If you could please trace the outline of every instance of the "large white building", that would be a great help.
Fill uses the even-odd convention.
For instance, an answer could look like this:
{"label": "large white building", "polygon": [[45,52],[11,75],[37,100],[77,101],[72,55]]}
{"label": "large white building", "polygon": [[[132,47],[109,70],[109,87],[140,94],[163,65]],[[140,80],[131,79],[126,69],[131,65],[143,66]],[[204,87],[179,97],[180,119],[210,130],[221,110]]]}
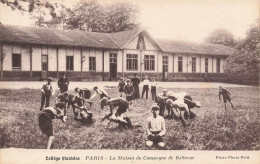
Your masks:
{"label": "large white building", "polygon": [[2,79],[15,80],[38,80],[46,78],[48,76],[54,77],[59,77],[61,72],[66,72],[68,77],[75,79],[87,79],[106,80],[132,76],[136,72],[140,78],[146,75],[160,79],[179,80],[204,81],[205,79],[212,80],[219,80],[224,77],[224,69],[225,59],[235,51],[231,48],[222,45],[206,44],[201,44],[163,40],[155,40],[143,29],[138,29],[113,33],[101,33],[70,30],[64,30],[24,27],[5,25],[0,25],[0,49],[5,55],[4,59],[0,62],[3,75]]}

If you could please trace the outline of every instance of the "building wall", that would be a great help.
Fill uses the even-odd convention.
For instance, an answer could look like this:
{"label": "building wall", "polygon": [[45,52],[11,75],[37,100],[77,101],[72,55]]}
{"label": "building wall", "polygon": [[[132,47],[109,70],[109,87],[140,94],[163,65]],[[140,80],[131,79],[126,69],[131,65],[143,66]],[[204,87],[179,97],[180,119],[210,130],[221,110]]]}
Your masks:
{"label": "building wall", "polygon": [[32,49],[32,70],[35,71],[39,71],[43,70],[41,68],[41,47],[39,46],[33,46]]}
{"label": "building wall", "polygon": [[[196,73],[205,73],[205,57],[208,57],[208,72],[211,73],[213,72],[216,73],[216,65],[217,57],[221,58],[220,67],[220,73],[224,73],[224,68],[225,58],[220,56],[214,57],[214,58],[210,55],[177,54],[175,53],[162,53],[154,50],[155,46],[147,40],[145,40],[146,46],[147,49],[142,51],[133,49],[127,49],[114,51],[112,50],[104,50],[104,75],[109,77],[110,67],[109,53],[117,53],[117,77],[129,75],[133,75],[133,73],[137,73],[143,77],[144,75],[155,76],[161,77],[162,75],[163,61],[162,63],[163,56],[168,56],[168,75],[173,73],[178,74],[182,74],[178,72],[178,56],[183,56],[183,71],[182,73],[188,76],[192,71],[192,56],[196,56]],[[66,56],[74,56],[74,70],[70,72],[70,76],[90,76],[89,67],[89,57],[91,56],[96,57],[96,74],[102,73],[102,50],[93,49],[85,48],[82,49],[82,56],[85,56],[85,60],[82,64],[83,73],[81,75],[81,49],[79,48],[60,47],[58,48],[54,46],[46,47],[48,46],[37,46],[33,45],[32,48],[32,70],[33,72],[32,77],[41,76],[42,67],[41,60],[42,55],[44,54],[48,55],[48,74],[54,77],[57,75],[57,71],[61,72],[66,70]],[[12,45],[4,44],[3,48],[7,55],[5,56],[3,67],[4,71],[18,72],[20,71],[12,71],[12,53],[21,53],[21,71],[26,72],[23,76],[30,76],[29,71],[30,73],[30,53],[29,46]],[[138,71],[131,71],[126,69],[126,54],[138,54]],[[144,55],[155,55],[155,69],[152,71],[148,71],[144,70]],[[136,47],[137,41],[135,38],[131,43],[129,47]],[[58,51],[58,71],[57,68],[57,49]],[[20,74],[15,73],[18,77]],[[5,75],[11,75],[9,74],[5,73]]]}
{"label": "building wall", "polygon": [[74,71],[81,71],[81,52],[80,48],[74,48]]}
{"label": "building wall", "polygon": [[156,48],[150,40],[145,36],[144,37],[144,41],[146,46],[146,50],[151,50],[156,51],[157,49]]}
{"label": "building wall", "polygon": [[20,47],[21,51],[20,49],[21,53],[21,61],[22,65],[21,66],[21,70],[26,71],[30,71],[30,50],[29,46],[22,46]]}
{"label": "building wall", "polygon": [[59,48],[58,51],[58,70],[64,72],[62,71],[66,71],[66,59],[67,53],[66,52],[66,48]]}
{"label": "building wall", "polygon": [[[104,52],[104,72],[110,72],[110,51],[108,50]],[[120,68],[119,69],[120,60],[117,60],[117,65],[118,63],[117,68],[118,72]],[[117,57],[117,59],[119,55],[117,53]],[[99,59],[100,60],[103,58]],[[114,52],[116,53],[118,52]]]}
{"label": "building wall", "polygon": [[54,47],[49,47],[48,50],[48,71],[57,71],[57,57],[56,48]]}
{"label": "building wall", "polygon": [[83,72],[88,71],[89,71],[89,62],[90,50],[86,48],[83,48],[82,51],[82,57],[85,57],[85,60],[82,64],[82,70]]}

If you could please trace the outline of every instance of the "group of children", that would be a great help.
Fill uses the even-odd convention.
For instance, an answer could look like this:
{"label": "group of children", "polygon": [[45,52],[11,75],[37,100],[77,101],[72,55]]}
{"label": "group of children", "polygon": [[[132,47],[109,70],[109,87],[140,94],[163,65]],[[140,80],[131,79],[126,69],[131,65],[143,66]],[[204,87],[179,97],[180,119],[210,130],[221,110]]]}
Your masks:
{"label": "group of children", "polygon": [[[134,94],[135,90],[129,78],[127,79],[125,84],[124,80],[121,80],[118,85],[120,94],[120,98],[110,98],[107,92],[103,89],[96,86],[93,89],[94,93],[91,97],[91,93],[89,89],[81,89],[77,87],[73,90],[79,95],[68,94],[68,87],[62,90],[62,92],[60,87],[60,93],[56,98],[56,103],[54,107],[49,107],[50,96],[54,94],[54,89],[51,83],[52,78],[48,78],[47,83],[43,85],[42,90],[41,112],[39,118],[39,124],[41,131],[48,136],[47,149],[50,149],[52,142],[54,138],[53,131],[52,119],[59,118],[64,122],[66,122],[67,116],[67,109],[72,106],[75,116],[75,120],[80,120],[84,123],[94,123],[95,119],[91,111],[89,110],[92,104],[92,99],[99,94],[100,98],[101,110],[106,106],[110,106],[110,113],[106,115],[102,118],[102,121],[106,119],[109,120],[107,125],[111,122],[116,122],[121,126],[130,128],[136,126],[141,126],[138,124],[133,124],[129,117],[124,117],[123,115],[132,103],[132,100],[135,99]],[[174,93],[165,89],[164,88],[163,93],[156,95],[156,87],[157,85],[154,79],[152,79],[151,87],[152,93],[152,98],[157,104],[152,106],[151,110],[152,116],[147,119],[146,124],[147,133],[148,135],[146,143],[147,146],[152,146],[155,142],[160,147],[164,147],[163,137],[166,131],[164,117],[164,110],[167,109],[168,113],[168,117],[179,116],[184,126],[187,126],[185,119],[192,118],[196,115],[189,110],[192,108],[201,106],[199,101],[192,100],[192,99],[186,92],[178,93]],[[222,94],[226,109],[226,102],[229,101],[233,109],[233,105],[231,102],[230,93],[225,89],[220,86],[219,89],[219,99]],[[148,78],[146,75],[144,82],[142,97],[145,91],[148,99],[149,82]],[[124,92],[126,95],[126,99],[122,98]],[[68,86],[68,81],[64,79],[66,82]],[[45,110],[43,108],[45,102]]]}

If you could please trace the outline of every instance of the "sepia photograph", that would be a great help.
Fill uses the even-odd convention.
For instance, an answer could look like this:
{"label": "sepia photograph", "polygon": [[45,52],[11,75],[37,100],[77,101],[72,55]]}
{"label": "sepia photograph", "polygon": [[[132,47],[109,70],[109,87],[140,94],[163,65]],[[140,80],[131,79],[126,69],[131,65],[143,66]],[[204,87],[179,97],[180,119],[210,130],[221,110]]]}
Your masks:
{"label": "sepia photograph", "polygon": [[259,82],[260,52],[260,0],[254,0],[149,0],[0,0],[0,163],[6,164],[13,163],[123,163],[231,163],[256,164],[260,162],[260,98]]}

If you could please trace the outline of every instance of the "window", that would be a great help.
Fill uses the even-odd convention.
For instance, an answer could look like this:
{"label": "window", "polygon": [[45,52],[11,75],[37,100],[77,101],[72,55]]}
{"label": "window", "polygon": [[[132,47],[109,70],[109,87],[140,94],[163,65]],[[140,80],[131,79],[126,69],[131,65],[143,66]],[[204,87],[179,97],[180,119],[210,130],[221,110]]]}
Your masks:
{"label": "window", "polygon": [[47,71],[48,69],[48,56],[46,55],[42,55],[42,71]]}
{"label": "window", "polygon": [[144,58],[144,69],[150,71],[154,70],[155,66],[155,59],[154,55],[145,55]]}
{"label": "window", "polygon": [[168,56],[163,56],[163,70],[164,72],[168,72]]}
{"label": "window", "polygon": [[21,54],[12,54],[12,69],[15,70],[21,70]]}
{"label": "window", "polygon": [[205,58],[205,73],[208,73],[208,58]]}
{"label": "window", "polygon": [[92,71],[96,71],[96,57],[89,57],[89,70]]}
{"label": "window", "polygon": [[196,71],[196,57],[192,57],[192,72],[195,73]]}
{"label": "window", "polygon": [[183,70],[183,62],[182,61],[183,59],[180,55],[178,58],[178,72],[182,72]]}
{"label": "window", "polygon": [[66,56],[66,70],[69,71],[73,71],[73,67],[74,65],[73,60],[73,56]]}
{"label": "window", "polygon": [[117,54],[115,53],[110,53],[110,63],[117,63]]}
{"label": "window", "polygon": [[127,70],[138,70],[138,57],[137,59],[138,55],[136,54],[127,54]]}
{"label": "window", "polygon": [[220,73],[220,59],[217,59],[217,66],[216,64],[217,68],[217,73]]}

